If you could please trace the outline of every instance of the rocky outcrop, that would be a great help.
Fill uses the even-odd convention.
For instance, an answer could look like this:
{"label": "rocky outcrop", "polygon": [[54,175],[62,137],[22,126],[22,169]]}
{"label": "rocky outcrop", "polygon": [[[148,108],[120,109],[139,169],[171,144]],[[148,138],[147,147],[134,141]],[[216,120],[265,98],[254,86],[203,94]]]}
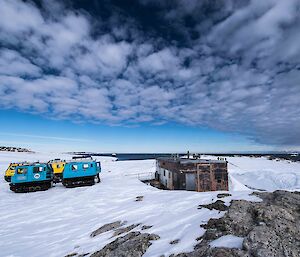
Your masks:
{"label": "rocky outcrop", "polygon": [[127,256],[134,257],[141,257],[146,251],[150,247],[152,240],[159,240],[159,235],[137,232],[131,232],[123,236],[118,238],[109,244],[99,251],[92,254],[91,257],[129,257]]}
{"label": "rocky outcrop", "polygon": [[137,196],[135,200],[136,201],[143,201],[144,196]]}
{"label": "rocky outcrop", "polygon": [[113,235],[114,237],[117,236],[122,235],[120,234],[126,233],[139,226],[141,224],[132,224],[132,225],[125,227],[123,227],[116,229]]}
{"label": "rocky outcrop", "polygon": [[94,237],[98,235],[106,232],[109,231],[119,228],[125,224],[120,221],[115,221],[117,222],[114,222],[107,224],[104,225],[99,228],[91,233],[90,236],[90,237]]}
{"label": "rocky outcrop", "polygon": [[154,226],[147,225],[143,225],[141,229],[142,230],[146,230],[152,228]]}
{"label": "rocky outcrop", "polygon": [[221,211],[225,211],[228,210],[229,207],[225,205],[225,202],[221,200],[217,200],[216,202],[210,204],[204,205],[199,205],[198,209],[205,208],[210,209],[208,210],[213,210],[213,209]]}
{"label": "rocky outcrop", "polygon": [[221,193],[217,195],[217,198],[223,198],[231,196],[231,194],[227,193]]}
{"label": "rocky outcrop", "polygon": [[175,239],[177,240],[173,240],[169,243],[172,245],[177,244],[180,242],[180,239]]}
{"label": "rocky outcrop", "polygon": [[25,148],[17,147],[4,146],[0,146],[0,151],[15,152],[33,152],[30,150]]}
{"label": "rocky outcrop", "polygon": [[[220,219],[211,219],[207,224],[202,226],[206,229],[205,234],[201,237],[193,252],[180,254],[176,257],[254,257],[295,257],[300,256],[300,194],[295,192],[276,191],[272,193],[255,193],[264,201],[260,202],[250,202],[242,200],[232,201],[227,213]],[[209,245],[212,241],[225,235],[233,235],[244,238],[243,242],[242,249],[212,248]]]}

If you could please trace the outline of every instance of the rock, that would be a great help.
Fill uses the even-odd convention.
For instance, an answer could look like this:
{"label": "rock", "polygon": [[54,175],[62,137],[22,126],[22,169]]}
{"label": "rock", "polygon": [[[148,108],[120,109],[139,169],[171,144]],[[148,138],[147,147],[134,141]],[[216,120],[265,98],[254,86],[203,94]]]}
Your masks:
{"label": "rock", "polygon": [[222,198],[231,196],[231,194],[227,193],[221,193],[217,195],[217,198]]}
{"label": "rock", "polygon": [[109,244],[99,251],[92,254],[91,257],[129,257],[127,256],[134,257],[141,257],[146,251],[152,243],[150,242],[153,240],[158,240],[160,236],[153,234],[144,233],[136,232],[131,232],[118,238]]}
{"label": "rock", "polygon": [[181,241],[178,239],[174,240],[173,240],[169,243],[172,245],[177,244]]}
{"label": "rock", "polygon": [[[227,213],[220,219],[212,219],[205,225],[201,226],[206,229],[205,234],[201,237],[199,242],[195,247],[193,252],[180,254],[176,257],[254,257],[293,257],[300,256],[300,194],[286,191],[276,191],[272,193],[260,192],[255,194],[262,198],[263,202],[250,202],[242,200],[232,201]],[[243,249],[213,248],[208,247],[210,242],[220,237],[229,234],[244,237],[243,245]]]}
{"label": "rock", "polygon": [[77,253],[73,253],[69,254],[64,256],[65,257],[70,257],[77,256]]}
{"label": "rock", "polygon": [[83,257],[89,255],[89,253],[80,254],[76,253],[73,253],[69,254],[63,257],[75,257],[73,256],[79,257]]}
{"label": "rock", "polygon": [[152,228],[154,226],[151,226],[143,225],[141,229],[144,230],[146,230]]}
{"label": "rock", "polygon": [[218,200],[215,202],[210,204],[204,205],[199,205],[198,209],[202,208],[203,207],[211,210],[214,209],[221,211],[224,211],[228,210],[228,206],[225,205],[224,201],[220,200]]}
{"label": "rock", "polygon": [[140,225],[141,224],[134,224],[123,228],[119,228],[114,232],[113,236],[117,236],[124,233],[128,232]]}
{"label": "rock", "polygon": [[135,201],[142,201],[144,197],[145,196],[137,196]]}
{"label": "rock", "polygon": [[113,223],[106,224],[94,231],[90,234],[90,237],[94,237],[98,235],[108,231],[113,230],[122,226],[123,225],[125,224],[120,221],[115,221],[117,222],[111,222]]}

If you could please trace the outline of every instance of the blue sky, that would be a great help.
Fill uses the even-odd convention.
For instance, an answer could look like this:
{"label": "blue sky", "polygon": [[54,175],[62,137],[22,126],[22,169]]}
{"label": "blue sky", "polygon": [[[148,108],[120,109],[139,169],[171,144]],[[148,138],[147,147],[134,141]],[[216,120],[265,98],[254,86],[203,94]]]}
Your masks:
{"label": "blue sky", "polygon": [[252,151],[269,150],[270,146],[259,145],[250,140],[240,135],[234,134],[217,132],[211,129],[202,129],[198,127],[189,127],[176,124],[154,125],[141,125],[133,127],[113,126],[84,123],[73,123],[69,121],[57,120],[44,118],[38,115],[22,113],[12,110],[2,110],[0,113],[0,120],[1,124],[7,124],[0,130],[0,145],[7,145],[25,147],[39,151],[85,151],[108,152],[184,152],[188,150],[196,152]]}
{"label": "blue sky", "polygon": [[189,150],[211,152],[300,149],[300,59],[299,0],[247,0],[243,1],[229,0],[208,1],[190,0],[161,1],[157,0],[141,0],[133,1],[115,0],[93,1],[71,0],[62,1],[54,0],[2,0],[0,7],[0,108],[2,125],[0,132],[2,144],[26,146],[33,149],[83,150],[125,152],[176,152]]}

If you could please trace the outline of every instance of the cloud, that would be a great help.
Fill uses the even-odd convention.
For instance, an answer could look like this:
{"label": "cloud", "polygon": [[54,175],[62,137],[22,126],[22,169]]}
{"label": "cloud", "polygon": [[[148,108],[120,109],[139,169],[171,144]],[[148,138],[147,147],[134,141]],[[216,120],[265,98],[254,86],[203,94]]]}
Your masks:
{"label": "cloud", "polygon": [[[299,106],[300,92],[300,49],[299,14],[300,4],[298,0],[232,1],[225,0],[189,1],[177,0],[171,1],[141,0],[130,7],[136,9],[134,16],[129,7],[106,1],[100,9],[92,2],[84,7],[77,1],[66,1],[65,5],[57,1],[43,1],[39,7],[33,2],[24,2],[20,0],[3,0],[0,6],[0,107],[38,113],[52,117],[80,122],[91,122],[132,126],[142,123],[160,124],[175,122],[193,126],[204,126],[223,131],[241,133],[263,144],[290,145],[300,145],[300,110]],[[139,15],[151,11],[151,15]]]}
{"label": "cloud", "polygon": [[31,76],[36,77],[41,75],[41,69],[37,66],[33,64],[27,59],[21,56],[19,52],[13,50],[7,49],[0,49],[0,73],[4,75],[10,75],[12,76],[17,75],[26,76]]}
{"label": "cloud", "polygon": [[28,134],[10,133],[4,133],[0,132],[0,135],[6,136],[21,137],[33,138],[42,139],[48,139],[58,141],[66,141],[83,142],[90,142],[91,140],[82,139],[74,138],[64,137],[60,137],[42,136],[32,135]]}

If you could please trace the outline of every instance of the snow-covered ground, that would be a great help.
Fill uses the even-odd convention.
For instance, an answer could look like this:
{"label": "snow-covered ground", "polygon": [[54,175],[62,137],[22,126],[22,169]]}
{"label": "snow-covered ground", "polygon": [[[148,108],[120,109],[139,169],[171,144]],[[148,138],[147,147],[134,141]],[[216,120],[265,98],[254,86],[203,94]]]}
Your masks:
{"label": "snow-covered ground", "polygon": [[[155,160],[114,162],[114,158],[106,157],[100,157],[102,166],[101,183],[91,187],[87,187],[68,189],[59,184],[47,191],[24,194],[16,194],[10,191],[8,184],[1,178],[0,183],[0,256],[28,256],[32,257],[49,256],[62,256],[74,252],[81,253],[94,252],[113,240],[111,231],[104,233],[93,238],[89,236],[91,232],[105,224],[116,221],[127,221],[128,225],[139,223],[154,226],[144,232],[159,234],[160,238],[147,250],[145,256],[154,256],[167,255],[192,250],[196,243],[195,239],[203,234],[204,230],[198,225],[206,223],[210,218],[222,217],[223,213],[215,210],[197,209],[199,204],[208,204],[216,201],[218,192],[201,193],[182,191],[165,191],[154,188],[139,181],[136,174],[155,172]],[[229,159],[230,189],[232,196],[224,198],[227,204],[233,199],[259,200],[258,198],[248,195],[252,192],[245,184],[255,188],[273,190],[281,188],[292,190],[299,189],[300,163],[295,163],[270,161],[264,158],[233,157]],[[0,155],[0,163],[1,177],[10,162],[15,161],[44,161],[55,158],[71,159],[68,155],[57,154],[27,153],[2,153]],[[170,241],[180,239],[179,243],[171,246]],[[135,201],[137,196],[144,196],[143,201]],[[141,230],[140,226],[134,230]]]}
{"label": "snow-covered ground", "polygon": [[[270,160],[265,157],[259,158],[251,157],[226,157],[228,164],[229,172],[232,179],[232,177],[241,183],[255,189],[261,189],[269,191],[273,191],[278,189],[282,189],[291,190],[300,189],[300,162],[293,162],[285,160]],[[214,159],[217,157],[211,156],[205,156],[208,158]]]}

